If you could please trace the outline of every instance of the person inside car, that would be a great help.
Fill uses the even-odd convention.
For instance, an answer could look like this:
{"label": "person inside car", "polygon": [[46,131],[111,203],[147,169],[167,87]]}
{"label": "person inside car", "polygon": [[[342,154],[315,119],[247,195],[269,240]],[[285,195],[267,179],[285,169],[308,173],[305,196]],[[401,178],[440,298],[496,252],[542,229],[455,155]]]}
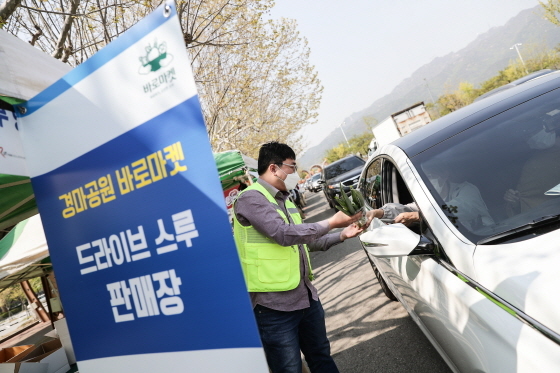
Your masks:
{"label": "person inside car", "polygon": [[[440,165],[431,165],[426,167],[425,171],[433,187],[444,202],[442,208],[445,212],[453,213],[457,220],[461,222],[466,228],[472,231],[485,226],[493,225],[495,220],[489,215],[488,209],[481,196],[479,189],[474,185],[466,181],[460,182],[456,182],[451,180],[448,169]],[[401,223],[407,226],[420,221],[419,207],[413,202],[408,204],[390,203],[386,204],[379,209],[375,209],[368,212],[368,216],[392,220],[396,223]]]}
{"label": "person inside car", "polygon": [[531,210],[535,207],[544,203],[549,202],[552,197],[549,191],[560,184],[560,141],[558,141],[558,135],[560,124],[560,112],[556,111],[551,111],[545,115],[543,123],[536,126],[532,125],[527,126],[518,133],[527,136],[526,144],[535,152],[530,157],[523,165],[520,177],[517,186],[513,189],[507,189],[503,197],[507,204],[506,208],[508,216],[511,216]]}

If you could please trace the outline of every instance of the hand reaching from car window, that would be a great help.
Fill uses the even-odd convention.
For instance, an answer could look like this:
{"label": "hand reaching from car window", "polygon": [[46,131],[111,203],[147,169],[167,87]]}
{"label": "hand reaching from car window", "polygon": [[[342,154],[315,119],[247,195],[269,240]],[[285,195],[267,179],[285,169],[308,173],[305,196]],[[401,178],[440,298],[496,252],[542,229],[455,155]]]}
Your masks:
{"label": "hand reaching from car window", "polygon": [[401,223],[406,226],[408,226],[413,223],[420,221],[420,219],[419,212],[404,212],[400,214],[394,219],[394,223]]}

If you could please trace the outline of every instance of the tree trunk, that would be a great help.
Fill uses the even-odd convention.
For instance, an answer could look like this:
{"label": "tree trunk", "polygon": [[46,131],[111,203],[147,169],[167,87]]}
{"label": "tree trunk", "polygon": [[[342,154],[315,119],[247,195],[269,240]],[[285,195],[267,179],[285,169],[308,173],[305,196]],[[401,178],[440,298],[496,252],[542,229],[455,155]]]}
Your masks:
{"label": "tree trunk", "polygon": [[7,20],[21,3],[21,0],[7,0],[2,4],[0,4],[0,28],[3,28],[4,24],[8,21]]}
{"label": "tree trunk", "polygon": [[[24,281],[20,283],[22,289],[30,303],[37,313],[42,322],[46,322],[51,321],[48,314],[41,303],[37,298],[35,294],[28,281]],[[46,297],[47,302],[50,300]]]}

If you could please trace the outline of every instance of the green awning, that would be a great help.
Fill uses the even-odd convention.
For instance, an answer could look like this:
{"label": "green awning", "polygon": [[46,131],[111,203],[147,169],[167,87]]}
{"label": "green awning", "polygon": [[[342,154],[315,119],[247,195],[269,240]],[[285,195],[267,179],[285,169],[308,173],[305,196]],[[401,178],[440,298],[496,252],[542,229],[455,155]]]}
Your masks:
{"label": "green awning", "polygon": [[30,217],[38,213],[37,207],[34,196],[29,177],[12,175],[0,174],[0,230],[5,229],[16,224],[21,221]]}
{"label": "green awning", "polygon": [[244,155],[238,150],[229,151],[218,153],[214,153],[214,157],[218,170],[223,191],[240,182],[238,180],[241,176],[245,176],[248,172],[252,174],[252,176],[256,176],[258,167],[258,162],[254,159]]}

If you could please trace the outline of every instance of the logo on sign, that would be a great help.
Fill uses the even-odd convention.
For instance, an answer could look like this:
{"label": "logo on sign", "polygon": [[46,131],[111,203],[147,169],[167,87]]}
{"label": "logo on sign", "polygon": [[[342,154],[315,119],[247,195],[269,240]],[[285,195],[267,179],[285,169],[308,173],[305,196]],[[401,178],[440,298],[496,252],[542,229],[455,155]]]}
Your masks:
{"label": "logo on sign", "polygon": [[235,201],[239,193],[239,189],[235,189],[230,191],[228,196],[226,196],[226,204],[227,208],[230,208],[233,204]]}
{"label": "logo on sign", "polygon": [[[151,78],[143,84],[144,93],[149,94],[151,99],[173,86],[173,82],[176,78],[175,68],[170,66],[173,60],[173,55],[168,52],[166,42],[159,43],[156,39],[154,43],[145,47],[146,55],[139,57],[141,65],[138,71],[140,75],[146,75],[151,74]],[[157,71],[157,75],[151,73],[155,73]],[[163,69],[168,66],[168,69]]]}
{"label": "logo on sign", "polygon": [[152,72],[155,72],[159,70],[163,67],[168,66],[173,60],[173,55],[169,53],[168,54],[166,41],[160,43],[156,40],[152,45],[148,44],[145,48],[146,53],[144,56],[140,56],[139,58],[141,65],[138,72],[143,75],[146,75]]}

